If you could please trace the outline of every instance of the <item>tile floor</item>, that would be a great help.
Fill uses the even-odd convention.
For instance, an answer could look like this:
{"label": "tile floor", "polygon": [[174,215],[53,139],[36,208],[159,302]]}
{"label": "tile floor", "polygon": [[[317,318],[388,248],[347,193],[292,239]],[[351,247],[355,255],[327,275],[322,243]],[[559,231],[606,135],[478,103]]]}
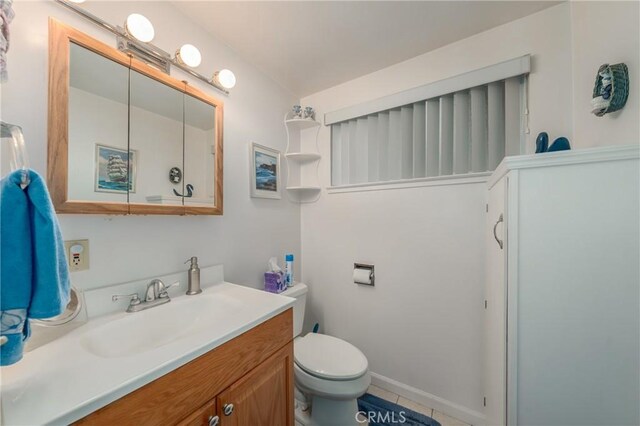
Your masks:
{"label": "tile floor", "polygon": [[374,385],[371,385],[368,390],[368,393],[394,403],[396,403],[409,409],[426,415],[433,418],[443,426],[469,426],[464,422],[449,416],[431,408],[427,407],[405,398],[387,390],[381,388]]}

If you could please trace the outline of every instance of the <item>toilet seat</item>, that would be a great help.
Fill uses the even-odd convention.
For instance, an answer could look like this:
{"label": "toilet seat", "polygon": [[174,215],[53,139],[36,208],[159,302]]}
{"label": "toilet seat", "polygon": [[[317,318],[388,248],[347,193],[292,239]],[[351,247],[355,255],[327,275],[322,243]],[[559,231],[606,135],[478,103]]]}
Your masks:
{"label": "toilet seat", "polygon": [[330,380],[324,379],[311,375],[294,363],[294,370],[295,384],[300,390],[313,396],[319,396],[331,400],[346,401],[360,397],[366,392],[371,382],[371,377],[368,371],[358,378],[351,380]]}
{"label": "toilet seat", "polygon": [[363,376],[368,371],[368,361],[362,352],[357,348],[344,340],[331,336],[315,333],[310,333],[305,336],[294,340],[294,356],[295,364],[306,373],[319,379],[339,381],[353,380]]}

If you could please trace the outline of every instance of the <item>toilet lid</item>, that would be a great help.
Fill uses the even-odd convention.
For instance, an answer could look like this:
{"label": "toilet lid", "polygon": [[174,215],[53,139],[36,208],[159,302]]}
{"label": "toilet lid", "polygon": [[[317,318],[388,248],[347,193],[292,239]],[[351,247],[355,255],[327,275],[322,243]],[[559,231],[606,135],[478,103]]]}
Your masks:
{"label": "toilet lid", "polygon": [[359,349],[347,342],[338,338],[326,335],[314,333],[310,333],[305,336],[295,340],[294,349],[294,358],[297,365],[308,373],[317,377],[332,380],[346,380],[358,378],[366,372],[368,367],[368,362],[365,356]]}

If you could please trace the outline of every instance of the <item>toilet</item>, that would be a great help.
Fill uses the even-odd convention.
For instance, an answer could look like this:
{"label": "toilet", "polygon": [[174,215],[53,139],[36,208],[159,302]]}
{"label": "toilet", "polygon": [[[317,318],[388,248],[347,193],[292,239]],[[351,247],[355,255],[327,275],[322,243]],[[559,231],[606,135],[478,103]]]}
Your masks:
{"label": "toilet", "polygon": [[358,409],[356,399],[365,393],[371,382],[367,359],[359,349],[344,340],[323,334],[311,333],[301,337],[308,287],[302,283],[297,284],[280,294],[297,299],[293,306],[294,368],[296,404],[296,425],[328,426],[333,425],[359,425],[356,416]]}

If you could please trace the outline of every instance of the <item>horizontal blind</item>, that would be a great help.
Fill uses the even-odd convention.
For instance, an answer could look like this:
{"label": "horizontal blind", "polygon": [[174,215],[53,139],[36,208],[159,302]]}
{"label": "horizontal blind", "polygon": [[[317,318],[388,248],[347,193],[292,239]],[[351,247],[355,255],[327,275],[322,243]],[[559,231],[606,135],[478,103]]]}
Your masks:
{"label": "horizontal blind", "polygon": [[523,152],[522,145],[524,128],[525,76],[521,75],[464,89],[436,97],[336,123],[331,125],[332,167],[332,186],[483,172],[494,170],[505,155],[515,155]]}

